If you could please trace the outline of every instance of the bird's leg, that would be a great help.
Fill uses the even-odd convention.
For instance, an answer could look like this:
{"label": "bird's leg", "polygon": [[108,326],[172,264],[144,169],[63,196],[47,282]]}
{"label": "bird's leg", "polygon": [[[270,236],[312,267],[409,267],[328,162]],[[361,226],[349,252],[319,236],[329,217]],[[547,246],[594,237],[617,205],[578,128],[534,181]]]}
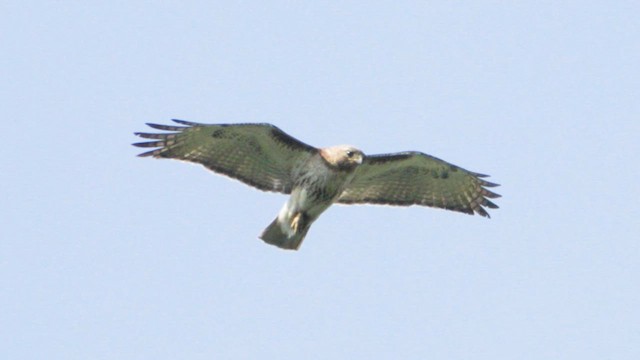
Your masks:
{"label": "bird's leg", "polygon": [[300,220],[302,216],[302,214],[300,211],[299,213],[295,214],[292,219],[291,222],[291,227],[296,233],[298,232],[298,228],[300,224]]}

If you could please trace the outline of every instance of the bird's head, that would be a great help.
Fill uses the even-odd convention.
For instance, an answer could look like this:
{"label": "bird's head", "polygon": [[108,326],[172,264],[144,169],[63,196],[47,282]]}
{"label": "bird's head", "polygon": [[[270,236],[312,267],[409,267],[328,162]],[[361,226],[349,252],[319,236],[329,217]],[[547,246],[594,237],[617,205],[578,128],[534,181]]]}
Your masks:
{"label": "bird's head", "polygon": [[341,170],[353,170],[363,162],[364,156],[362,151],[352,146],[346,145],[340,145],[321,149],[320,150],[320,154],[322,157],[330,166],[335,167]]}

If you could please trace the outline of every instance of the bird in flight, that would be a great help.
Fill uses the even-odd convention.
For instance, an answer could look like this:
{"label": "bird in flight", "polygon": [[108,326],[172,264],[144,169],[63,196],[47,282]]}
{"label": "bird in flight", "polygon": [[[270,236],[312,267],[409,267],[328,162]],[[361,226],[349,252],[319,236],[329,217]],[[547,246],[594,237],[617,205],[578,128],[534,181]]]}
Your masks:
{"label": "bird in flight", "polygon": [[421,205],[489,217],[485,208],[499,208],[490,199],[501,196],[487,189],[499,185],[483,180],[487,175],[472,172],[421,152],[411,151],[387,154],[367,155],[357,148],[346,145],[318,148],[305,144],[271,124],[263,123],[229,124],[205,124],[173,119],[177,125],[146,124],[165,133],[134,133],[139,137],[151,140],[132,144],[137,147],[154,148],[137,156],[174,159],[200,164],[213,171],[231,177],[261,190],[289,194],[289,198],[273,221],[259,237],[267,243],[286,249],[298,250],[313,222],[332,204],[380,204],[406,206]]}

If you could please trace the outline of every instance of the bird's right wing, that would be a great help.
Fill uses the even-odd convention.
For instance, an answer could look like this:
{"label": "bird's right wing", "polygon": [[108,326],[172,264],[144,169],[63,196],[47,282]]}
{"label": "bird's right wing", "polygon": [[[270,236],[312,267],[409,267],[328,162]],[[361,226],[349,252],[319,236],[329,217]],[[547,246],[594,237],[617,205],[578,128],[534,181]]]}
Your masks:
{"label": "bird's right wing", "polygon": [[487,199],[501,196],[485,188],[499,185],[481,179],[487,175],[471,172],[439,159],[420,152],[405,152],[400,153],[368,156],[356,171],[353,181],[347,186],[339,198],[337,203],[350,204],[366,203],[373,204],[402,205],[423,205],[471,214],[476,213],[486,217],[490,217],[484,207],[491,208],[499,207]]}
{"label": "bird's right wing", "polygon": [[168,133],[134,133],[138,136],[155,141],[137,143],[133,146],[158,148],[138,155],[144,157],[148,156],[181,160],[201,164],[211,170],[231,177],[262,190],[289,194],[292,187],[292,174],[296,166],[305,161],[319,150],[294,138],[271,124],[218,124],[214,125],[202,124],[180,120],[172,120],[182,126],[146,124],[155,129],[169,131]]}

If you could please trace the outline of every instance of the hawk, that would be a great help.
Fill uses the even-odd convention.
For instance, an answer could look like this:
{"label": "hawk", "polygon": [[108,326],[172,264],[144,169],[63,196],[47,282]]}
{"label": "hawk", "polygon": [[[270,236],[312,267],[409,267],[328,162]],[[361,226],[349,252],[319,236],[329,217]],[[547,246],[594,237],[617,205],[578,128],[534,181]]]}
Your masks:
{"label": "hawk", "polygon": [[289,198],[273,221],[259,237],[267,243],[286,249],[298,250],[313,222],[333,203],[352,204],[421,205],[490,217],[485,208],[499,208],[488,199],[501,197],[487,188],[499,185],[483,180],[487,175],[472,172],[429,155],[415,151],[373,155],[366,155],[359,149],[347,145],[317,148],[301,142],[273,125],[265,123],[227,124],[204,124],[173,119],[179,126],[147,123],[152,128],[166,133],[134,133],[140,137],[152,140],[133,144],[138,147],[157,148],[137,155],[142,157],[169,158],[200,164],[213,171],[231,177],[261,190],[289,194]]}

